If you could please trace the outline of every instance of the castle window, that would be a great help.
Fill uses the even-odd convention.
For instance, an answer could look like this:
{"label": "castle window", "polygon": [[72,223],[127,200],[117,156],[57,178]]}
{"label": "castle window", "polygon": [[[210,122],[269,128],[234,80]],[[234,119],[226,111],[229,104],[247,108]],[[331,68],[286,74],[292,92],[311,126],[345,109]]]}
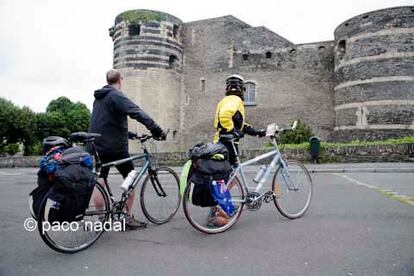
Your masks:
{"label": "castle window", "polygon": [[128,32],[129,36],[139,36],[140,34],[140,25],[138,24],[132,24],[128,26]]}
{"label": "castle window", "polygon": [[265,53],[265,57],[267,58],[271,58],[272,57],[272,53],[269,51]]}
{"label": "castle window", "polygon": [[169,58],[169,64],[170,68],[173,68],[174,67],[174,63],[175,65],[177,60],[178,60],[177,56],[173,55],[170,55]]}
{"label": "castle window", "polygon": [[173,26],[173,37],[176,38],[177,38],[178,33],[179,29],[179,26],[175,24]]}
{"label": "castle window", "polygon": [[339,40],[338,47],[338,52],[342,54],[345,54],[346,50],[346,42],[345,40],[341,40],[340,42]]}
{"label": "castle window", "polygon": [[249,60],[248,59],[248,54],[244,54],[242,55],[243,61]]}
{"label": "castle window", "polygon": [[253,82],[249,82],[249,81],[245,83],[246,91],[245,90],[244,104],[247,105],[256,105],[256,84]]}
{"label": "castle window", "polygon": [[292,55],[295,55],[296,53],[296,49],[292,49],[288,52]]}
{"label": "castle window", "polygon": [[203,78],[201,78],[200,81],[200,88],[201,92],[205,92],[206,84],[206,80]]}

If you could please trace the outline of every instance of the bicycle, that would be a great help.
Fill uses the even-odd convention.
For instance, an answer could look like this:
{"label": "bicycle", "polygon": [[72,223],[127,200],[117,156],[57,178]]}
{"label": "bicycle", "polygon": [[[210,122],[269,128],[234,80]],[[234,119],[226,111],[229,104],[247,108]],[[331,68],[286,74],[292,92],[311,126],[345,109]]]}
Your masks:
{"label": "bicycle", "polygon": [[[151,222],[155,224],[160,224],[167,223],[176,213],[180,205],[181,198],[179,192],[179,179],[176,173],[171,169],[167,167],[155,167],[152,163],[152,157],[147,148],[145,143],[153,137],[149,135],[135,136],[133,140],[137,140],[141,144],[142,154],[134,155],[130,157],[112,162],[101,164],[94,142],[101,134],[80,132],[71,134],[70,140],[73,142],[80,142],[90,147],[94,157],[95,163],[95,172],[96,183],[88,207],[85,212],[82,219],[71,223],[72,228],[68,231],[61,233],[63,231],[45,231],[44,226],[48,219],[49,210],[54,204],[52,200],[46,196],[43,203],[38,220],[38,226],[39,232],[44,242],[51,248],[59,252],[66,253],[74,253],[85,249],[89,247],[98,240],[105,230],[104,226],[96,229],[86,228],[97,222],[104,224],[111,216],[112,222],[123,222],[125,228],[125,220],[128,214],[128,208],[126,202],[130,195],[131,195],[146,172],[147,174],[143,182],[140,194],[140,201],[142,210],[146,218]],[[108,183],[107,178],[103,178],[103,183],[99,182],[101,168],[112,167],[129,161],[143,159],[144,163],[132,182],[128,190],[124,191],[119,201],[116,201]],[[73,227],[77,231],[72,231]]]}
{"label": "bicycle", "polygon": [[[296,129],[297,122],[295,121],[291,128],[283,129],[279,129],[278,125],[272,124],[268,126],[266,136],[270,137],[274,150],[256,157],[242,163],[234,145],[235,137],[232,133],[219,136],[231,142],[236,153],[236,163],[232,172],[224,188],[230,191],[232,201],[236,211],[230,216],[222,215],[227,219],[227,223],[222,225],[213,226],[206,224],[206,208],[196,206],[191,203],[192,193],[195,184],[192,180],[190,175],[183,197],[183,207],[185,216],[191,225],[196,229],[204,233],[211,234],[221,233],[229,229],[236,223],[240,216],[245,205],[249,211],[257,211],[261,207],[263,202],[268,203],[273,199],[274,204],[280,213],[285,217],[291,219],[295,219],[301,217],[307,210],[310,204],[313,190],[311,177],[305,166],[298,161],[287,161],[281,153],[277,144],[276,137],[281,133]],[[257,185],[253,191],[249,191],[244,170],[245,167],[270,157],[273,157],[264,170],[259,171]],[[273,177],[271,190],[260,193],[262,187],[274,168],[277,168]]]}

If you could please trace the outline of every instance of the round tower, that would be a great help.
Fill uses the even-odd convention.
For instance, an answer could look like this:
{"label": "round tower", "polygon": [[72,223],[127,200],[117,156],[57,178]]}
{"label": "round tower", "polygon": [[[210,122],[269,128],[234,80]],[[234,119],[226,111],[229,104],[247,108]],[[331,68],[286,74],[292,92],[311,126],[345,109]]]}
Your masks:
{"label": "round tower", "polygon": [[[180,118],[181,93],[183,52],[182,43],[182,21],[174,16],[162,12],[147,10],[129,10],[118,15],[115,20],[115,25],[108,30],[114,42],[113,61],[113,67],[120,70],[124,76],[122,91],[147,113],[164,129],[169,128],[171,132],[167,139],[167,143],[162,143],[162,150],[173,151],[178,150],[179,142],[178,134]],[[135,121],[129,121],[129,127],[131,131],[148,132]],[[136,145],[131,145],[131,151],[137,151]]]}
{"label": "round tower", "polygon": [[378,10],[360,15],[346,21],[337,27],[335,31],[335,72],[337,84],[334,90],[336,119],[335,136],[337,140],[369,140],[414,135],[414,7],[407,6]]}

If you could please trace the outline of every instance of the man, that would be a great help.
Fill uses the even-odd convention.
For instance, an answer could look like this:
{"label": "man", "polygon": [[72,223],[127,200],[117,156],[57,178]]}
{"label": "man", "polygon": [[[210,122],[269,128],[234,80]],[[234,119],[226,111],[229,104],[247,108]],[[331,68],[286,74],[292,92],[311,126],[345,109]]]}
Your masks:
{"label": "man", "polygon": [[[165,140],[166,135],[162,129],[141,109],[124,94],[121,91],[123,78],[121,74],[118,70],[110,69],[106,75],[107,85],[102,88],[95,91],[94,94],[95,99],[94,102],[89,132],[100,133],[102,136],[96,139],[96,148],[102,162],[105,163],[129,157],[128,148],[128,126],[127,117],[134,119],[143,124],[151,133],[155,139],[161,140]],[[131,213],[134,197],[132,193],[127,201],[129,215],[126,224],[130,229],[146,228],[146,223],[135,220]],[[131,161],[115,166],[124,179],[134,167],[133,162]],[[101,173],[103,178],[106,179],[109,172],[109,168],[102,168]]]}
{"label": "man", "polygon": [[[262,129],[260,131],[245,123],[244,96],[245,89],[243,76],[235,74],[230,76],[226,80],[226,96],[217,104],[216,113],[214,121],[214,125],[216,132],[214,139],[215,144],[219,142],[227,147],[229,154],[229,161],[233,166],[236,164],[238,153],[238,142],[245,134],[262,137],[266,135],[266,131]],[[226,224],[228,217],[224,211],[214,206],[210,211],[207,220],[207,225],[220,227]],[[230,141],[219,137],[222,134],[232,134],[236,137],[235,149]]]}

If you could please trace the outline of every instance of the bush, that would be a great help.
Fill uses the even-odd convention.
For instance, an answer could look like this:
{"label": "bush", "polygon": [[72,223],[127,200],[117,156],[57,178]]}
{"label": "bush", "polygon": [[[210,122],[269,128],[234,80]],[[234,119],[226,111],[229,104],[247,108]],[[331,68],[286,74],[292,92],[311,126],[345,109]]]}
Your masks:
{"label": "bush", "polygon": [[278,139],[278,143],[283,144],[299,144],[303,143],[308,142],[310,137],[314,135],[310,127],[304,123],[298,120],[298,124],[296,129],[295,130],[286,132],[281,135]]}
{"label": "bush", "polygon": [[15,143],[16,144],[9,144],[4,147],[4,149],[5,153],[6,153],[12,156],[19,152],[20,148],[19,144]]}

